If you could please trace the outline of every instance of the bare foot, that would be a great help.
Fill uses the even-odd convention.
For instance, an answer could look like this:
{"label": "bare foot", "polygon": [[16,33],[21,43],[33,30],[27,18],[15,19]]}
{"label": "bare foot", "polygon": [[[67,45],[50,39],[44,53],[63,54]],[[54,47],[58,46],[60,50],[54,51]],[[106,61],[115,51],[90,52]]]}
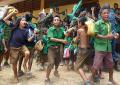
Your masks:
{"label": "bare foot", "polygon": [[102,74],[99,75],[100,79],[104,79],[104,75]]}
{"label": "bare foot", "polygon": [[120,85],[118,83],[113,80],[112,80],[108,82],[108,85]]}
{"label": "bare foot", "polygon": [[2,71],[2,66],[0,66],[0,71]]}
{"label": "bare foot", "polygon": [[11,83],[15,84],[19,83],[19,80],[17,78],[13,78],[12,80],[11,78]]}

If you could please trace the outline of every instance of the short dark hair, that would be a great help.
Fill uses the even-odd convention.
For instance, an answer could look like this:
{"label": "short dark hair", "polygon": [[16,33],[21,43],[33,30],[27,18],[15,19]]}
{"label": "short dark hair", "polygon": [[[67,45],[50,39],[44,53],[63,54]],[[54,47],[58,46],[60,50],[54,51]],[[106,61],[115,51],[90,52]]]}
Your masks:
{"label": "short dark hair", "polygon": [[61,19],[59,15],[55,15],[54,17],[53,15],[53,21],[54,19],[54,18],[58,17],[60,20],[61,22]]}
{"label": "short dark hair", "polygon": [[25,14],[25,17],[26,21],[31,21],[32,19],[32,14],[29,12]]}
{"label": "short dark hair", "polygon": [[110,4],[109,3],[105,3],[102,8],[110,9]]}
{"label": "short dark hair", "polygon": [[114,5],[118,5],[118,3],[114,3]]}
{"label": "short dark hair", "polygon": [[106,10],[104,9],[110,10],[106,7],[102,7],[99,12],[100,14],[104,11],[102,10]]}
{"label": "short dark hair", "polygon": [[85,25],[85,23],[87,20],[87,18],[85,17],[79,17],[78,19],[78,23],[79,22],[83,25]]}

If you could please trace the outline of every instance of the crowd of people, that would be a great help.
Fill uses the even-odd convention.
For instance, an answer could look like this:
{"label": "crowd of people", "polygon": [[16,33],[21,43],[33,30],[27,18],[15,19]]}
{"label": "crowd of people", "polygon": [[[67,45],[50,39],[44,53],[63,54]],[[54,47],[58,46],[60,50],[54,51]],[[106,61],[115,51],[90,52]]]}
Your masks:
{"label": "crowd of people", "polygon": [[[56,77],[60,77],[58,70],[59,65],[66,65],[66,68],[68,71],[73,70],[77,73],[79,73],[82,79],[83,79],[84,85],[94,85],[94,82],[99,82],[101,78],[104,78],[102,71],[104,71],[104,69],[108,69],[109,75],[109,81],[110,85],[117,85],[113,78],[113,72],[114,68],[118,71],[120,71],[119,63],[120,47],[120,37],[119,39],[120,31],[120,10],[117,3],[115,3],[114,8],[110,8],[110,4],[106,4],[102,7],[97,6],[93,7],[89,10],[86,9],[77,11],[73,9],[74,14],[69,14],[65,13],[66,18],[62,19],[60,18],[61,14],[60,14],[52,9],[50,9],[50,13],[45,13],[45,10],[44,10],[40,12],[38,17],[37,18],[32,15],[32,13],[27,13],[23,16],[18,16],[16,15],[20,12],[17,9],[11,6],[7,6],[3,17],[0,21],[0,69],[2,72],[2,66],[1,66],[3,59],[4,55],[5,57],[6,55],[4,65],[9,65],[8,63],[8,59],[10,59],[10,63],[14,74],[14,82],[19,82],[19,77],[25,74],[27,78],[28,77],[32,77],[32,71],[31,73],[33,59],[35,57],[38,68],[42,71],[46,70],[45,69],[46,61],[47,63],[46,75],[45,82],[46,84],[50,84],[50,74],[53,68],[55,69],[54,74]],[[4,35],[5,35],[5,31],[4,31],[6,27],[9,28],[10,32],[9,40],[6,41]],[[88,77],[84,74],[86,69],[92,72],[90,77]],[[38,20],[37,24],[32,23],[32,18],[36,18]],[[23,65],[24,71],[21,68]],[[12,12],[8,10],[13,9]]]}

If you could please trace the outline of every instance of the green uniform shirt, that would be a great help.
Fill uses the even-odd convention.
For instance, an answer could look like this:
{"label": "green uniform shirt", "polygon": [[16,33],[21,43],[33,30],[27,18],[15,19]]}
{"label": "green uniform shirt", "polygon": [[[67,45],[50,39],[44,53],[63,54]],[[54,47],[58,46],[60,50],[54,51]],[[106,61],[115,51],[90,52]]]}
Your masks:
{"label": "green uniform shirt", "polygon": [[48,34],[47,32],[48,38],[48,47],[53,46],[60,46],[62,44],[60,42],[56,42],[50,41],[50,37],[51,38],[64,39],[64,28],[62,27],[56,28],[53,26],[54,27],[50,27],[48,30]]}
{"label": "green uniform shirt", "polygon": [[[112,50],[111,44],[111,40],[107,39],[103,39],[97,38],[95,36],[94,47],[96,51],[98,51],[111,52]],[[109,22],[108,23],[104,22],[101,18],[101,20],[98,20],[95,24],[95,29],[94,30],[95,34],[97,34],[104,35],[104,36],[108,34],[109,33],[111,33],[111,26]]]}

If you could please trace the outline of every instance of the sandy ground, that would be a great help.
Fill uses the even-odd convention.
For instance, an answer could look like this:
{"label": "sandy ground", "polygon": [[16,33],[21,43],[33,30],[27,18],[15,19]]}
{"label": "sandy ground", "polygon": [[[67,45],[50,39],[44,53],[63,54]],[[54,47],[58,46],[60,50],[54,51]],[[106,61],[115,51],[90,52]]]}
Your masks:
{"label": "sandy ground", "polygon": [[[45,77],[45,71],[39,71],[37,68],[36,64],[34,63],[33,65],[32,72],[35,77],[30,79],[28,79],[24,76],[19,78],[20,82],[18,84],[14,84],[10,82],[13,80],[11,80],[13,76],[13,72],[12,72],[11,68],[9,68],[3,67],[3,69],[0,73],[0,85],[45,85],[44,81]],[[52,85],[83,85],[82,82],[82,80],[78,74],[73,71],[67,71],[65,66],[60,66],[59,68],[60,78],[57,78],[53,76],[53,70],[50,77],[51,79]],[[105,79],[103,79],[100,81],[100,85],[107,85],[108,79],[108,73],[104,73]],[[120,85],[120,72],[116,72],[115,70],[114,75],[115,80],[119,83],[118,84]],[[90,74],[91,73],[87,73],[88,77]]]}

